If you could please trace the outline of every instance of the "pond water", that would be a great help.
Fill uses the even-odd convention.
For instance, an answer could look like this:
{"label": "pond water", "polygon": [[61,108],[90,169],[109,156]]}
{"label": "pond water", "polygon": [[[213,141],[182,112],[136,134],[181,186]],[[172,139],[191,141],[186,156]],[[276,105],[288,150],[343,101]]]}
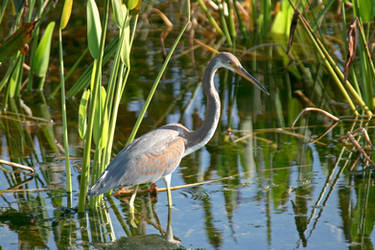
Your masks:
{"label": "pond water", "polygon": [[[304,106],[297,95],[291,95],[291,82],[279,58],[257,61],[246,53],[238,54],[244,66],[270,90],[271,96],[265,96],[245,81],[223,70],[215,78],[222,102],[221,120],[213,138],[204,148],[184,158],[172,177],[172,187],[212,180],[211,182],[172,191],[174,207],[168,210],[166,193],[138,195],[135,202],[136,210],[134,221],[130,216],[127,198],[106,198],[98,210],[79,215],[76,210],[79,194],[79,182],[83,145],[78,136],[77,125],[79,98],[68,99],[69,138],[73,179],[73,209],[69,208],[65,191],[65,173],[63,156],[59,151],[62,141],[62,124],[59,98],[48,98],[57,83],[57,62],[53,61],[45,95],[35,92],[24,94],[21,100],[11,100],[9,111],[0,116],[0,138],[1,158],[35,167],[36,172],[34,177],[1,165],[0,184],[0,248],[7,249],[52,248],[120,248],[137,249],[195,248],[212,249],[286,249],[305,248],[314,249],[373,248],[374,234],[375,203],[374,186],[371,174],[367,171],[348,171],[352,164],[361,170],[362,163],[353,163],[353,149],[336,140],[354,125],[350,118],[343,121],[318,143],[308,144],[312,139],[322,134],[331,122],[315,112],[304,117],[295,131],[288,128]],[[204,68],[212,54],[201,47],[186,53],[190,46],[187,36],[180,46],[159,86],[138,135],[167,123],[180,122],[192,129],[198,127],[204,114],[205,100],[200,83]],[[148,24],[138,30],[132,56],[133,67],[120,108],[113,152],[118,153],[124,145],[163,61],[157,24]],[[84,19],[79,19],[77,12],[71,28],[66,34],[67,45],[75,46],[65,60],[68,68],[85,48],[84,31],[80,26]],[[19,115],[28,109],[35,116],[46,120],[29,119]],[[167,49],[180,29],[176,27],[170,34],[166,44]],[[88,64],[85,64],[72,77],[71,86]],[[173,234],[173,242],[168,242],[165,235],[168,228]],[[165,184],[160,180],[157,185],[162,188]]]}

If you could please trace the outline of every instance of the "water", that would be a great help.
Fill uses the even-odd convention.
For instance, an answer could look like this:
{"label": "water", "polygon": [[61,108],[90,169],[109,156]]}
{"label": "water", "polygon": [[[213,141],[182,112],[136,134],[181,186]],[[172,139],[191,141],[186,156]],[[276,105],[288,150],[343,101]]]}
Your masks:
{"label": "water", "polygon": [[[36,167],[36,176],[32,178],[23,172],[11,172],[9,167],[0,170],[0,246],[5,249],[20,248],[80,248],[127,247],[131,249],[149,244],[150,249],[178,246],[166,241],[164,235],[169,225],[173,230],[174,241],[179,241],[179,247],[213,249],[284,249],[306,248],[311,249],[372,247],[375,237],[372,231],[374,225],[373,214],[373,182],[368,172],[349,172],[348,168],[354,159],[337,139],[352,125],[351,121],[343,122],[318,143],[308,145],[308,141],[322,133],[330,122],[315,113],[309,115],[300,125],[311,125],[296,130],[298,137],[287,128],[303,107],[297,97],[290,94],[289,83],[278,60],[254,63],[251,58],[244,56],[242,60],[245,67],[264,83],[271,93],[270,97],[265,96],[244,81],[226,72],[221,72],[216,79],[223,105],[221,120],[215,136],[206,147],[184,158],[172,178],[172,186],[202,182],[206,180],[218,180],[210,183],[172,191],[174,209],[168,211],[166,193],[159,193],[157,197],[147,194],[137,195],[135,221],[131,220],[126,197],[123,202],[112,196],[113,202],[107,199],[96,213],[87,211],[84,215],[78,215],[75,209],[78,203],[79,178],[83,144],[79,139],[77,128],[77,112],[79,97],[68,101],[69,138],[73,169],[73,209],[68,208],[65,190],[65,174],[63,158],[59,152],[59,145],[62,141],[62,127],[59,98],[52,99],[37,93],[24,94],[21,101],[15,99],[10,111],[30,109],[34,117],[43,117],[46,121],[21,117],[17,114],[7,113],[0,117],[1,158]],[[204,97],[199,81],[211,54],[199,47],[194,53],[187,53],[172,60],[140,129],[141,134],[169,122],[180,122],[191,128],[197,128],[204,113]],[[161,53],[158,30],[154,31],[149,27],[145,27],[137,34],[132,60],[134,66],[120,107],[114,152],[118,152],[123,147],[163,60]],[[77,54],[66,55],[66,61],[73,63],[81,51],[77,50]],[[183,45],[178,48],[177,56],[189,47],[186,38]],[[52,71],[47,90],[53,89],[55,72]],[[78,35],[67,32],[66,39],[73,37],[80,39]],[[71,79],[77,79],[83,69],[79,69]],[[179,28],[169,35],[174,38]]]}

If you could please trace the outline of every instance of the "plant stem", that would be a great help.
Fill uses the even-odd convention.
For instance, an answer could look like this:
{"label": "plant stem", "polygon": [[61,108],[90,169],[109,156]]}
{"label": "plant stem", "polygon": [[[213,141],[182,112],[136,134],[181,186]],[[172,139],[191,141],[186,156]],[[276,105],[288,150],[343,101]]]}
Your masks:
{"label": "plant stem", "polygon": [[59,50],[60,72],[60,78],[61,94],[62,116],[64,132],[64,141],[65,161],[66,183],[66,189],[68,193],[68,199],[71,200],[72,198],[71,196],[72,190],[71,171],[69,157],[69,153],[68,132],[67,124],[66,109],[65,87],[64,70],[63,56],[62,41],[62,31],[60,27],[59,28]]}
{"label": "plant stem", "polygon": [[100,52],[95,74],[93,91],[93,95],[90,99],[90,110],[88,122],[88,126],[86,131],[85,140],[85,145],[83,159],[82,173],[81,177],[80,186],[80,195],[78,207],[78,212],[83,213],[85,209],[86,199],[88,189],[90,170],[90,156],[92,137],[94,122],[96,102],[100,87],[100,80],[103,57],[105,44],[105,40],[108,21],[109,7],[109,0],[105,0],[104,21],[104,27],[101,36],[100,48]]}

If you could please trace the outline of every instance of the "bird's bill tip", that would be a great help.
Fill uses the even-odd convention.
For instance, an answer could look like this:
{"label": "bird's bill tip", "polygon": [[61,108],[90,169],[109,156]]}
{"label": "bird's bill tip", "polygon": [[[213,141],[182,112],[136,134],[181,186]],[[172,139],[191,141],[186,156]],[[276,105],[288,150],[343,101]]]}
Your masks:
{"label": "bird's bill tip", "polygon": [[242,67],[237,67],[236,69],[235,67],[235,72],[253,84],[259,89],[265,93],[265,94],[270,95],[270,94],[266,88],[256,79],[251,75]]}

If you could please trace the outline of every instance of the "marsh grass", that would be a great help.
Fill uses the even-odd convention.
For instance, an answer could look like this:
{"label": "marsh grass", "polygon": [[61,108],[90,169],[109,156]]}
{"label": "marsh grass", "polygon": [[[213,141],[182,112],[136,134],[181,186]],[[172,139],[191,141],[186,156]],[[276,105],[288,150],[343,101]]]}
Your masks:
{"label": "marsh grass", "polygon": [[[332,99],[348,103],[353,114],[358,115],[363,112],[371,116],[374,108],[374,90],[372,84],[375,74],[369,43],[370,35],[371,19],[374,15],[373,6],[361,1],[353,1],[353,7],[343,2],[336,5],[332,1],[316,4],[303,1],[295,1],[283,0],[279,2],[265,1],[255,1],[249,0],[244,2],[234,1],[217,1],[217,5],[209,4],[198,1],[200,9],[207,19],[199,21],[210,23],[212,29],[219,36],[225,37],[227,46],[247,54],[249,50],[254,50],[260,53],[273,53],[268,50],[262,49],[270,46],[276,48],[277,54],[271,54],[271,58],[275,58],[273,62],[277,66],[278,60],[275,56],[281,57],[283,65],[291,75],[304,83],[304,92],[315,92],[315,96],[320,96],[326,99]],[[350,51],[346,36],[331,37],[330,32],[327,28],[332,26],[335,34],[346,33],[349,27],[349,22],[355,17],[357,18],[356,27],[358,31],[356,38],[358,41],[357,52],[354,56],[354,61],[348,69],[350,73],[348,78],[344,78],[344,61]],[[325,66],[322,76],[329,75],[332,83],[329,91],[322,91],[318,89],[324,89],[327,81],[323,77],[311,78],[311,73],[321,71],[319,64]],[[306,58],[315,61],[317,66],[306,64]],[[340,15],[332,17],[335,7]],[[341,95],[331,95],[338,89]],[[336,25],[327,25],[328,22],[336,22]],[[288,40],[293,41],[292,46],[288,45]],[[259,62],[253,61],[254,65],[260,66]],[[320,86],[316,89],[316,82]],[[293,13],[296,18],[293,22]],[[249,37],[257,37],[250,40]]]}

